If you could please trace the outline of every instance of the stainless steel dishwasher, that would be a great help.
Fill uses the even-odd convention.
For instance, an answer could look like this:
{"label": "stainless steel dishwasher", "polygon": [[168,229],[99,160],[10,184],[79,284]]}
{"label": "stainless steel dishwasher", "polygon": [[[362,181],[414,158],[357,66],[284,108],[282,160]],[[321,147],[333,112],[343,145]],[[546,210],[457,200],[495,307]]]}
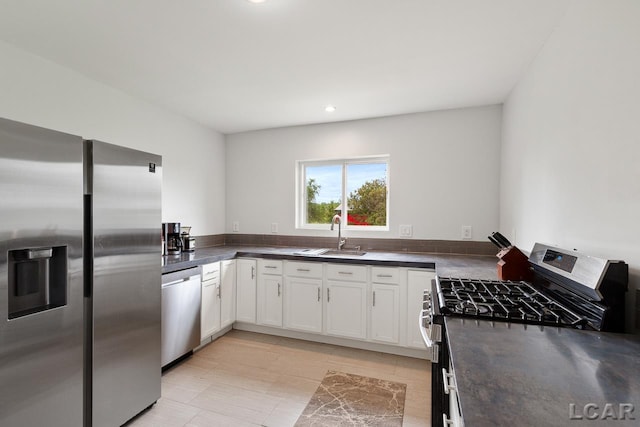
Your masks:
{"label": "stainless steel dishwasher", "polygon": [[163,367],[190,352],[200,344],[201,277],[199,266],[162,275],[162,334],[161,363]]}

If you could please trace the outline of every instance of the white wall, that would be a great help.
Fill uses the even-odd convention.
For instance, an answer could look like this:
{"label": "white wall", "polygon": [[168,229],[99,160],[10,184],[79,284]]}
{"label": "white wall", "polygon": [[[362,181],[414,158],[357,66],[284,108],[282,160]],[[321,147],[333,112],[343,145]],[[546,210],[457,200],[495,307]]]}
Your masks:
{"label": "white wall", "polygon": [[[504,104],[500,228],[513,236],[515,230],[517,244],[528,250],[538,241],[580,250],[601,257],[626,260],[631,266],[631,288],[638,288],[640,279],[640,2],[636,0],[573,0],[563,20]],[[631,326],[635,291],[628,293],[627,318]]]}
{"label": "white wall", "polygon": [[225,166],[224,135],[85,77],[73,71],[0,42],[0,117],[18,121],[163,155],[163,222],[177,221],[193,226],[192,232],[196,235],[224,233]]}
{"label": "white wall", "polygon": [[226,231],[231,233],[232,221],[240,221],[240,233],[269,234],[272,221],[279,224],[279,234],[332,236],[336,233],[328,230],[295,230],[295,161],[302,160],[389,154],[390,232],[348,231],[346,236],[394,238],[399,236],[399,224],[413,224],[414,238],[461,240],[461,225],[473,226],[473,240],[486,240],[486,236],[498,226],[499,169],[501,106],[488,106],[336,123],[283,128],[227,135],[227,215]]}

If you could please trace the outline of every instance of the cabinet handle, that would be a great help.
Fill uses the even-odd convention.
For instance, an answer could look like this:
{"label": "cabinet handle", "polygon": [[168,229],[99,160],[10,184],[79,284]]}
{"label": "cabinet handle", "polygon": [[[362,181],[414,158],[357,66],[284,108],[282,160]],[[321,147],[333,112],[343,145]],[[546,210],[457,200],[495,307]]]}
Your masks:
{"label": "cabinet handle", "polygon": [[255,277],[255,268],[253,265],[251,268],[251,279],[254,279]]}
{"label": "cabinet handle", "polygon": [[373,307],[375,307],[375,298],[376,294],[374,290],[373,292]]}
{"label": "cabinet handle", "polygon": [[345,275],[351,275],[354,273],[352,272],[348,272],[340,271],[337,273]]}
{"label": "cabinet handle", "polygon": [[394,275],[386,274],[378,274],[377,277],[382,278],[392,278],[393,276]]}
{"label": "cabinet handle", "polygon": [[271,265],[266,265],[265,268],[271,269],[275,269],[278,267]]}
{"label": "cabinet handle", "polygon": [[319,286],[317,289],[317,301],[320,302],[321,296],[321,291]]}
{"label": "cabinet handle", "polygon": [[302,272],[310,272],[310,269],[306,269],[298,268],[297,271]]}
{"label": "cabinet handle", "polygon": [[218,295],[217,295],[220,300],[221,298],[221,287],[222,286],[218,285]]}
{"label": "cabinet handle", "polygon": [[330,302],[330,290],[331,289],[327,288],[327,302]]}
{"label": "cabinet handle", "polygon": [[277,286],[278,292],[278,298],[281,294],[281,285],[279,282]]}

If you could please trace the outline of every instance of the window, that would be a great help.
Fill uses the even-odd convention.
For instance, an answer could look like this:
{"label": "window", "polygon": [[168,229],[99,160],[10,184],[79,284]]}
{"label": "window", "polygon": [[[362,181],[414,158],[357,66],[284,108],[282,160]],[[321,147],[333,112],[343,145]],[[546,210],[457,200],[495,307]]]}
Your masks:
{"label": "window", "polygon": [[354,229],[388,230],[388,184],[389,156],[384,156],[362,158],[318,161],[299,161],[297,167],[297,228],[325,228],[331,221],[334,215],[339,214],[343,219],[342,226]]}

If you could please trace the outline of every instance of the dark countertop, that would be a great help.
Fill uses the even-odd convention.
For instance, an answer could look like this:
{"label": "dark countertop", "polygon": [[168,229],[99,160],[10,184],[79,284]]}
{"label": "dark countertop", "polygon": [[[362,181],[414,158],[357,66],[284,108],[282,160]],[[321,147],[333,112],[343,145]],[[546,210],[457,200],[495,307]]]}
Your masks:
{"label": "dark countertop", "polygon": [[237,254],[237,247],[221,246],[216,247],[198,248],[193,252],[183,252],[179,255],[172,255],[162,256],[162,273],[164,274],[218,261],[234,259]]}
{"label": "dark countertop", "polygon": [[[451,357],[456,375],[460,403],[465,425],[477,427],[490,426],[563,426],[581,423],[591,426],[609,425],[616,426],[640,424],[640,337],[636,336],[533,325],[514,324],[445,317]],[[622,418],[621,404],[634,405],[633,420],[615,420],[612,416]],[[602,415],[606,404],[612,404],[608,419],[588,420],[587,415]],[[585,411],[585,406],[590,403],[598,406]],[[583,417],[583,419],[571,419],[570,415]],[[575,404],[574,409],[570,414],[570,404]]]}
{"label": "dark countertop", "polygon": [[248,257],[295,260],[302,261],[342,263],[421,268],[435,268],[437,273],[441,276],[456,277],[468,277],[486,279],[497,279],[496,261],[495,257],[485,256],[414,253],[382,252],[370,251],[361,256],[329,256],[325,255],[315,256],[295,255],[303,248],[282,247],[218,246],[198,249],[193,252],[184,252],[179,255],[162,257],[162,274],[167,273],[218,261],[233,259],[237,257]]}

